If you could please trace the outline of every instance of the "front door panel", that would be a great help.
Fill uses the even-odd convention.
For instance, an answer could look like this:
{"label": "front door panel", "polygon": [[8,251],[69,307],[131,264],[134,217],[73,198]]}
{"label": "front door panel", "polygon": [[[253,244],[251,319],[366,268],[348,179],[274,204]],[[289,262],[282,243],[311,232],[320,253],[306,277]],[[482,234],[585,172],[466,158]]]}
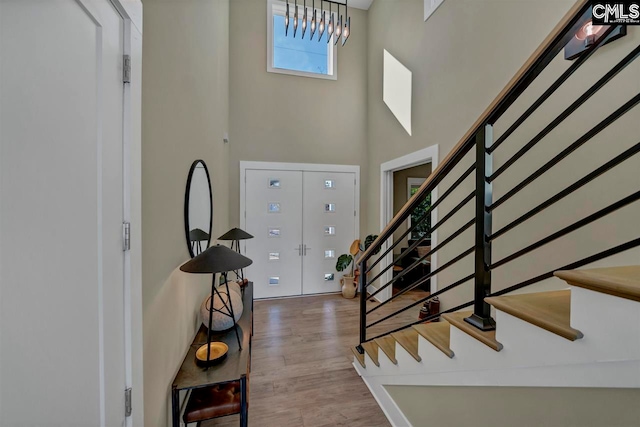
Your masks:
{"label": "front door panel", "polygon": [[312,294],[334,292],[340,292],[340,279],[345,272],[338,273],[335,268],[337,258],[340,254],[347,253],[351,244],[355,238],[355,173],[329,172],[305,172],[303,179],[304,184],[303,221],[303,239],[305,247],[305,253],[303,257],[303,294]]}
{"label": "front door panel", "polygon": [[246,276],[254,282],[254,294],[256,298],[263,298],[300,295],[302,291],[302,247],[302,171],[246,170],[246,230],[255,238],[246,242],[246,255],[253,260],[253,264],[247,269]]}

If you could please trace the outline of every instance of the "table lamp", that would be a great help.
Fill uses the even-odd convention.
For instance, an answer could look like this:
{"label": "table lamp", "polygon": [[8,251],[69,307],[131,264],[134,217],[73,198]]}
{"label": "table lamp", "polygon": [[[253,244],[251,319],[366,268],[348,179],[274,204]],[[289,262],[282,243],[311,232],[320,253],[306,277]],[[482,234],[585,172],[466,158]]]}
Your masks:
{"label": "table lamp", "polygon": [[[242,349],[237,326],[234,315],[230,292],[227,280],[227,272],[241,269],[252,264],[252,260],[222,245],[215,245],[210,247],[180,267],[181,271],[189,273],[202,274],[213,274],[211,294],[211,303],[209,307],[209,316],[207,338],[207,357],[206,362],[210,363],[212,316],[214,310],[233,319],[233,326],[240,350]],[[216,285],[215,274],[220,272],[223,276],[228,298],[228,307]],[[214,308],[213,303],[215,294],[217,295],[227,312]]]}
{"label": "table lamp", "polygon": [[196,255],[200,254],[202,251],[202,241],[209,241],[210,237],[208,233],[199,228],[195,228],[189,232],[189,237],[193,253]]}
{"label": "table lamp", "polygon": [[[233,228],[218,238],[218,240],[227,241],[231,241],[231,249],[235,251],[240,254],[241,252],[240,244],[240,240],[245,240],[254,238],[254,236],[241,229],[237,228]],[[237,270],[233,270],[237,278],[241,279],[244,287],[244,276],[243,269],[240,269],[240,275]]]}

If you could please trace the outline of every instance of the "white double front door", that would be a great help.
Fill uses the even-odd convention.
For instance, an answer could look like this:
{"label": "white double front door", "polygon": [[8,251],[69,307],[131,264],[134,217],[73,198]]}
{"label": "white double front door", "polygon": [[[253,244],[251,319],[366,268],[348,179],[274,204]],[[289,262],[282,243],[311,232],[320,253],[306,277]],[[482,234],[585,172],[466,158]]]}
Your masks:
{"label": "white double front door", "polygon": [[247,277],[254,282],[255,298],[263,298],[340,292],[340,274],[335,269],[336,261],[340,254],[347,253],[352,242],[356,237],[357,201],[357,177],[355,172],[245,169],[245,229],[255,238],[246,242],[246,255],[253,260],[253,264],[247,271]]}

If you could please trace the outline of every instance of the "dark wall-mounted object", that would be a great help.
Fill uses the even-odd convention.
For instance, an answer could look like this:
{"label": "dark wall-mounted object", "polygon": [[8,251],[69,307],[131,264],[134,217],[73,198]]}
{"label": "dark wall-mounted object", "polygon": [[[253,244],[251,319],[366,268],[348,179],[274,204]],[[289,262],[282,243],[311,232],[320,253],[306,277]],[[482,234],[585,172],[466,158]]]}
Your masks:
{"label": "dark wall-mounted object", "polygon": [[213,221],[213,197],[209,172],[207,167],[203,160],[195,160],[191,166],[188,176],[185,194],[184,211],[184,220],[185,234],[189,253],[192,258],[201,253],[210,246]]}
{"label": "dark wall-mounted object", "polygon": [[[590,6],[580,20],[582,24],[574,36],[566,45],[564,49],[564,58],[567,60],[573,60],[577,58],[584,52],[596,43],[603,34],[608,30],[610,26],[606,25],[601,26],[597,25],[592,25],[592,9]],[[601,45],[607,44],[627,34],[627,29],[625,25],[616,25],[618,26],[608,33]]]}

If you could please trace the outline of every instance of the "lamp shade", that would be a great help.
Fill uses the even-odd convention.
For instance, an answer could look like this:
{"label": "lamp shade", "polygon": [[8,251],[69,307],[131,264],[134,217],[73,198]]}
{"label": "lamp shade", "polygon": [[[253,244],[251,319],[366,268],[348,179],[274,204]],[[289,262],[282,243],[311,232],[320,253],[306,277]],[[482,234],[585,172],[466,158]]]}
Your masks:
{"label": "lamp shade", "polygon": [[250,239],[254,238],[254,236],[241,229],[237,228],[233,228],[218,238],[218,240],[231,241]]}
{"label": "lamp shade", "polygon": [[191,241],[201,241],[208,240],[209,238],[209,234],[199,228],[195,228],[189,232],[189,237]]}
{"label": "lamp shade", "polygon": [[180,267],[180,270],[184,272],[200,274],[225,272],[244,268],[252,264],[252,260],[232,250],[225,246],[220,245],[216,245],[210,247]]}

